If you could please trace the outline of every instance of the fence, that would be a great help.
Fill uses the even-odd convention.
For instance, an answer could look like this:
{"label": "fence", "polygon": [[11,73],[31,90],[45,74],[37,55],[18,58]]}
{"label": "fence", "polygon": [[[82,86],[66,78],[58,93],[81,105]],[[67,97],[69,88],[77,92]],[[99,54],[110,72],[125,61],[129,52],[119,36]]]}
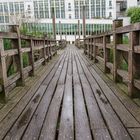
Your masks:
{"label": "fence", "polygon": [[[11,32],[0,32],[0,78],[1,94],[4,98],[8,96],[9,91],[15,87],[17,85],[24,86],[25,84],[25,79],[29,76],[34,76],[35,72],[36,69],[40,67],[40,65],[45,65],[47,60],[48,62],[52,57],[54,55],[57,53],[57,49],[56,45],[57,41],[52,39],[48,39],[47,37],[40,38],[36,38],[36,37],[22,35],[20,34],[18,26],[14,25],[16,26],[11,26]],[[4,46],[8,43],[8,47]],[[65,41],[62,41],[62,45],[63,43]]]}
{"label": "fence", "polygon": [[88,56],[90,58],[96,63],[100,63],[100,66],[103,66],[103,69],[105,73],[111,73],[115,82],[121,82],[125,83],[128,87],[128,92],[131,97],[135,97],[140,96],[140,23],[133,24],[128,26],[122,27],[122,20],[115,20],[113,24],[113,31],[93,36],[87,37],[84,40],[84,51]]}

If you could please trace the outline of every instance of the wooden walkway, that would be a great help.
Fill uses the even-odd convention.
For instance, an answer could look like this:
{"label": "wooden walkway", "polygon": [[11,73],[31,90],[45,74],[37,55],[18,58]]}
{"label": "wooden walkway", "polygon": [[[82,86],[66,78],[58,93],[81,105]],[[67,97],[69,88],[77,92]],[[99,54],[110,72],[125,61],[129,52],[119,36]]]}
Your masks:
{"label": "wooden walkway", "polygon": [[14,108],[9,111],[6,115],[1,111],[4,107],[0,109],[0,140],[4,139],[5,140],[47,140],[105,140],[140,140],[140,107],[136,104],[128,97],[116,88],[110,80],[106,78],[103,79],[101,78],[103,74],[88,61],[76,47],[72,46],[68,46],[50,71],[48,75],[44,77],[44,80],[40,81],[40,86],[35,90],[30,90],[18,103]]}

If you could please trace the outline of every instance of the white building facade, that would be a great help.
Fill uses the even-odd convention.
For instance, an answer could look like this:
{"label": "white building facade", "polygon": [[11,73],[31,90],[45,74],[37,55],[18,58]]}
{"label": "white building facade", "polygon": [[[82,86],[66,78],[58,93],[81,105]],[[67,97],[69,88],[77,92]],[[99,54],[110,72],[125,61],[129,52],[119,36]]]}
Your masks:
{"label": "white building facade", "polygon": [[100,31],[104,31],[112,29],[111,28],[112,20],[117,18],[116,17],[116,0],[0,0],[0,20],[1,30],[5,30],[9,24],[15,24],[19,22],[27,22],[29,26],[29,30],[31,30],[32,26],[37,26],[38,29],[45,32],[52,33],[52,29],[51,10],[53,6],[55,10],[56,22],[56,31],[57,37],[58,39],[60,34],[59,27],[59,21],[61,21],[62,31],[63,38],[65,38],[65,34],[67,35],[67,39],[73,42],[78,34],[77,28],[78,26],[78,19],[80,19],[81,38],[82,36],[82,19],[83,5],[85,5],[86,9],[86,35],[90,35]]}

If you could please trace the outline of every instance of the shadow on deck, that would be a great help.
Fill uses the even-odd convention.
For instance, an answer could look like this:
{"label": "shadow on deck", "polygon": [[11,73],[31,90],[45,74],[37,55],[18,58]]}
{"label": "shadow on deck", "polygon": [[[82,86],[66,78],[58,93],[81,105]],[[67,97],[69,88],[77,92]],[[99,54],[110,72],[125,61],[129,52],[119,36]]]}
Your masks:
{"label": "shadow on deck", "polygon": [[[140,106],[137,104],[126,95],[122,91],[118,89],[116,85],[110,80],[90,61],[83,56],[80,50],[73,46],[68,46],[60,56],[61,57],[56,57],[51,61],[54,63],[50,63],[42,69],[38,70],[38,76],[35,76],[34,79],[27,79],[27,85],[23,88],[19,87],[15,89],[11,95],[10,99],[6,105],[0,105],[0,139],[11,140],[18,140],[22,139],[35,140],[39,139],[50,140],[58,139],[59,140],[93,140],[91,139],[100,140],[128,140],[130,139],[139,140],[140,136]],[[30,89],[31,82],[33,86]]]}

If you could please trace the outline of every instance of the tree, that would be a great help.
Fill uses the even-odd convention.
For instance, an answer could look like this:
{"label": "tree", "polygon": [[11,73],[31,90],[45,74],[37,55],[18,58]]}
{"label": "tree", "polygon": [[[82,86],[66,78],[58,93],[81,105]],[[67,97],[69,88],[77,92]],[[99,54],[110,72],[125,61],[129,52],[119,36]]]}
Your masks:
{"label": "tree", "polygon": [[131,19],[131,23],[133,23],[140,22],[140,7],[132,7],[128,9],[127,12],[127,17],[128,15]]}

